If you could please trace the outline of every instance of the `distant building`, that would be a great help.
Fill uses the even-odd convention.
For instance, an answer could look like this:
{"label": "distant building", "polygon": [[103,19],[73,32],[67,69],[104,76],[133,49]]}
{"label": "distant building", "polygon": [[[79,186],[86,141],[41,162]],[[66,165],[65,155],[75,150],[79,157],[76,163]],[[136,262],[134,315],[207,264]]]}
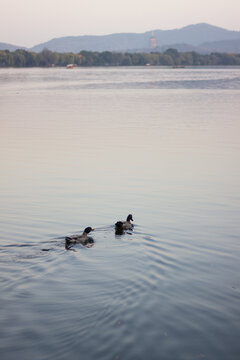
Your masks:
{"label": "distant building", "polygon": [[157,46],[157,40],[155,36],[154,37],[154,32],[152,32],[152,35],[149,39],[149,48],[152,49],[156,48]]}

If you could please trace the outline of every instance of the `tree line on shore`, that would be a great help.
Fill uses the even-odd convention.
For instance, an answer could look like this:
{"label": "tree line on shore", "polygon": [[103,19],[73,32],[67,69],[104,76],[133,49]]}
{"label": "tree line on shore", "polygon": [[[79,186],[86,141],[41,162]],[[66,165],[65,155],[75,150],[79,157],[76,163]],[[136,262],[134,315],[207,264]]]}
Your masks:
{"label": "tree line on shore", "polygon": [[74,64],[77,66],[142,66],[147,65],[170,66],[213,66],[240,65],[240,54],[217,53],[213,53],[206,55],[202,55],[195,52],[179,52],[175,49],[169,49],[162,53],[155,52],[147,53],[126,53],[106,51],[102,52],[82,51],[77,54],[73,53],[58,53],[45,49],[39,53],[19,49],[11,53],[9,50],[0,50],[0,67],[41,67],[62,66],[66,66],[69,64]]}

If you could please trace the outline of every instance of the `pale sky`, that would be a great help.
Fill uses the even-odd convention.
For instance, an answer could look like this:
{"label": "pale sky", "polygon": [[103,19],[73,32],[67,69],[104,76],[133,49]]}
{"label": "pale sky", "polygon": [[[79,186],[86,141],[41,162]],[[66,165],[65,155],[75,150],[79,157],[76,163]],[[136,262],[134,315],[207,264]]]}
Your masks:
{"label": "pale sky", "polygon": [[4,42],[16,45],[30,47],[57,37],[83,35],[99,35],[124,32],[133,32],[140,33],[156,29],[166,30],[176,28],[180,28],[187,25],[204,22],[227,29],[240,31],[240,0],[135,0],[55,0],[0,0],[0,42]]}

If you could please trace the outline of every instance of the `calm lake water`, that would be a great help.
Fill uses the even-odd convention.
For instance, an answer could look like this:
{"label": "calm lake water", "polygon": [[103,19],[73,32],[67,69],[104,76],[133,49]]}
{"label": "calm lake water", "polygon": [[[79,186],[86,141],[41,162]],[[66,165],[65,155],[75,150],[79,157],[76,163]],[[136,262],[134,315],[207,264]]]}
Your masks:
{"label": "calm lake water", "polygon": [[[240,232],[239,223],[240,201],[240,68],[196,68],[176,69],[153,68],[12,69],[0,69],[0,155],[1,159],[0,194],[0,352],[1,360],[62,360],[68,359],[141,360],[191,360],[196,359],[219,360],[238,360],[240,356]],[[65,249],[64,236],[81,232],[87,226],[94,226],[94,246],[88,249],[78,243],[71,252]],[[129,213],[133,214],[135,226],[133,231],[116,237],[113,223],[126,218]]]}

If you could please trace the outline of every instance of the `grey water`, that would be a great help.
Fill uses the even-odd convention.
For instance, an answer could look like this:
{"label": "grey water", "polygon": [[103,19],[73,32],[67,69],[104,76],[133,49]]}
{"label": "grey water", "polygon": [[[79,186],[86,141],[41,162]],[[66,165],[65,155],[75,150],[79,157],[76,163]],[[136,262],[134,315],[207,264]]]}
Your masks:
{"label": "grey water", "polygon": [[[9,69],[0,69],[0,212],[0,360],[97,359],[191,360],[195,359],[238,360],[240,356],[240,233],[239,222],[240,200],[240,68],[192,68],[176,69],[156,67],[141,68]],[[65,249],[65,236],[82,232],[86,226],[94,227],[92,248],[77,244],[70,251]],[[114,234],[114,222],[124,220],[129,213],[133,213],[134,229],[121,236]]]}

